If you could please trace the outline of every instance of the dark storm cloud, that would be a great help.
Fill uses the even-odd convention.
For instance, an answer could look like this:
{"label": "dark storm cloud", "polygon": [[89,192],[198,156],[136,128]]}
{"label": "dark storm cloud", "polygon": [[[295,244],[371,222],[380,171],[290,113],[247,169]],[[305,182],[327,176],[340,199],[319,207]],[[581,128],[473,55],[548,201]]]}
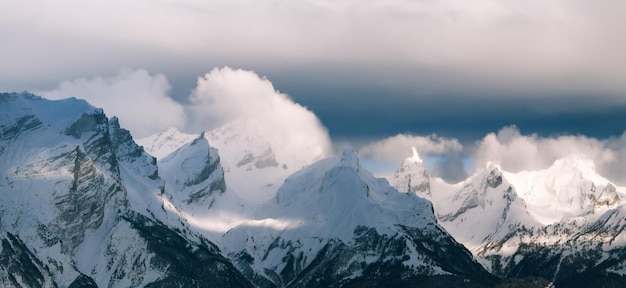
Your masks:
{"label": "dark storm cloud", "polygon": [[451,183],[456,183],[461,181],[467,178],[468,174],[465,168],[462,160],[459,155],[450,155],[440,161],[436,162],[434,168],[431,172],[433,176],[441,178]]}
{"label": "dark storm cloud", "polygon": [[[449,81],[448,87],[433,90],[432,75],[426,72],[414,74],[414,82],[407,84],[384,85],[371,75],[342,77],[340,69],[314,75],[303,73],[297,76],[275,74],[270,78],[281,91],[293,96],[296,101],[312,109],[329,129],[334,139],[357,139],[386,137],[401,133],[431,134],[436,133],[443,136],[456,137],[464,141],[472,141],[504,126],[515,124],[524,132],[530,133],[535,132],[546,136],[562,134],[582,134],[602,138],[620,134],[626,129],[626,102],[613,94],[570,92],[539,92],[534,89],[503,89],[495,90],[459,86],[449,77],[441,74],[435,81]],[[389,71],[384,77],[392,76],[395,71]]]}

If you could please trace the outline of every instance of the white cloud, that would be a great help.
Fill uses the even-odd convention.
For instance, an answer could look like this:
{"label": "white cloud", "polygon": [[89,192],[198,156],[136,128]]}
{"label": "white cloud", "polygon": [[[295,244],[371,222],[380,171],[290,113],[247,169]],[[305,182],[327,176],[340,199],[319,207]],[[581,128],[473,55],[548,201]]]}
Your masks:
{"label": "white cloud", "polygon": [[[418,136],[403,134],[400,134],[365,145],[359,151],[359,155],[368,163],[373,167],[367,167],[378,173],[387,174],[398,168],[404,159],[411,156],[411,147],[415,147],[420,156],[424,161],[427,168],[432,176],[439,177],[450,182],[456,182],[464,179],[466,175],[461,158],[463,147],[457,139],[446,138],[435,135],[423,136]],[[369,163],[370,159],[373,163]]]}
{"label": "white cloud", "polygon": [[117,75],[110,77],[96,77],[89,79],[82,78],[61,83],[56,89],[49,91],[35,91],[39,95],[51,99],[74,97],[87,100],[93,106],[103,108],[108,116],[118,116],[122,127],[130,130],[135,137],[139,138],[174,127],[189,132],[207,131],[235,121],[248,121],[254,125],[238,125],[239,133],[246,135],[261,135],[272,147],[281,163],[291,163],[298,167],[331,154],[330,138],[326,129],[313,112],[294,102],[286,95],[276,91],[271,82],[251,71],[233,69],[226,67],[214,69],[198,79],[196,88],[190,96],[187,104],[182,104],[169,97],[168,93],[171,88],[166,77],[161,74],[152,75],[144,70],[121,70]]}
{"label": "white cloud", "polygon": [[150,75],[146,70],[136,70],[122,69],[115,76],[107,77],[82,78],[71,81],[62,82],[56,89],[49,91],[39,91],[35,93],[49,99],[59,99],[74,97],[86,100],[96,107],[103,108],[108,117],[117,116],[122,127],[130,130],[134,137],[143,137],[173,127],[182,128],[185,122],[185,116],[183,106],[170,98],[167,94],[171,88],[169,82],[163,74]]}
{"label": "white cloud", "polygon": [[330,140],[326,129],[313,112],[294,102],[286,95],[276,91],[271,82],[251,71],[232,69],[228,67],[214,69],[198,80],[197,86],[190,97],[188,129],[201,130],[214,128],[237,120],[250,121],[254,126],[242,125],[240,129],[255,129],[255,131],[240,131],[245,134],[262,135],[270,144],[282,163],[304,162],[305,164],[320,157],[328,156],[331,152]]}
{"label": "white cloud", "polygon": [[[472,170],[484,167],[490,162],[497,163],[503,170],[511,172],[528,171],[545,169],[551,166],[556,160],[575,155],[590,159],[595,163],[596,171],[601,175],[619,185],[626,185],[626,148],[626,132],[620,136],[602,140],[580,135],[565,135],[549,137],[542,137],[535,134],[522,135],[516,126],[508,126],[501,129],[496,133],[489,133],[472,147],[468,145],[464,146],[455,139],[442,138],[434,135],[428,136],[414,136],[401,134],[369,144],[360,149],[359,154],[363,157],[374,160],[380,165],[387,163],[394,163],[392,168],[396,169],[403,159],[410,156],[410,147],[415,146],[423,159],[429,156],[435,156],[435,163],[431,163],[430,171],[432,175],[441,177],[446,180],[453,182],[464,179],[466,172],[462,169],[469,163],[473,164],[467,169]],[[465,165],[460,160],[465,159]]]}
{"label": "white cloud", "polygon": [[626,133],[619,138],[613,138],[605,140],[600,140],[584,136],[577,136],[567,135],[551,137],[541,137],[535,134],[527,135],[522,135],[515,126],[503,127],[498,133],[490,133],[477,143],[477,147],[473,156],[477,167],[483,167],[489,161],[499,164],[503,170],[514,172],[526,170],[538,170],[547,168],[555,161],[573,155],[583,156],[593,161],[599,174],[622,185],[626,184],[626,176],[623,172],[626,168]]}
{"label": "white cloud", "polygon": [[399,164],[406,158],[411,156],[411,147],[415,147],[421,157],[432,155],[438,155],[457,154],[461,152],[463,147],[457,139],[452,139],[440,137],[436,135],[424,136],[416,136],[404,134],[398,134],[398,135],[380,140],[362,147],[359,151],[360,156],[372,159],[381,163],[390,162]]}
{"label": "white cloud", "polygon": [[613,179],[621,185],[626,186],[626,131],[621,136],[609,139],[605,141],[608,149],[614,151],[614,161],[610,161],[606,163],[600,167],[600,172],[609,179]]}

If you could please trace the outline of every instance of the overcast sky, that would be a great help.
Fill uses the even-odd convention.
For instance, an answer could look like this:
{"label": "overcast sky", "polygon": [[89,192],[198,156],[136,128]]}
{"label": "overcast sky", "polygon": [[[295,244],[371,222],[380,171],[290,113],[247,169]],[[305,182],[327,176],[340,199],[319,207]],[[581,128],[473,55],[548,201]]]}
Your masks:
{"label": "overcast sky", "polygon": [[[440,150],[423,147],[423,152],[437,159],[446,158],[437,167],[457,167],[444,170],[453,175],[462,162],[480,163],[486,147],[495,147],[488,135],[507,146],[515,136],[544,150],[548,140],[571,139],[590,157],[602,157],[585,149],[609,149],[602,161],[613,163],[621,158],[626,118],[626,17],[626,2],[565,0],[547,1],[482,0],[470,1],[454,0],[366,1],[172,0],[65,0],[61,1],[24,0],[0,2],[0,91],[37,91],[52,97],[77,96],[119,116],[138,137],[172,126],[191,132],[216,126],[243,112],[201,118],[207,123],[189,123],[198,119],[198,115],[189,116],[200,83],[231,71],[222,69],[208,76],[217,66],[244,70],[256,85],[267,80],[273,93],[307,108],[317,116],[336,146],[345,143],[367,148],[371,155],[389,155],[383,161],[397,161],[402,153],[370,152],[375,142],[426,139],[447,149]],[[514,170],[547,166],[545,161],[521,163],[502,160]],[[605,174],[623,174],[610,164],[602,164]],[[145,102],[150,111],[137,112],[128,108]],[[442,141],[452,141],[458,144],[445,146]],[[584,141],[598,141],[595,147]]]}

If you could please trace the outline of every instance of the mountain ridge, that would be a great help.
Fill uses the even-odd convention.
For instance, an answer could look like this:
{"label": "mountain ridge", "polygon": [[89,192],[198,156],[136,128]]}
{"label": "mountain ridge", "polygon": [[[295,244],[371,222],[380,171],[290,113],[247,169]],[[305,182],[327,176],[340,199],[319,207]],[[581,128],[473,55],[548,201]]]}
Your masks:
{"label": "mountain ridge", "polygon": [[[338,156],[321,159],[312,150],[296,162],[285,161],[285,155],[260,135],[246,134],[240,123],[193,136],[172,129],[136,142],[115,117],[109,119],[103,111],[77,99],[52,101],[27,93],[0,93],[0,256],[0,283],[6,286],[79,287],[179,286],[262,287],[340,287],[408,285],[492,287],[505,277],[540,277],[567,287],[626,283],[626,232],[624,189],[599,176],[588,159],[574,157],[558,161],[545,170],[509,173],[492,163],[463,181],[452,185],[430,176],[416,149],[389,180],[377,178],[361,166],[359,156],[349,148]],[[544,214],[546,200],[562,208],[551,214]],[[148,155],[148,149],[159,157]]]}
{"label": "mountain ridge", "polygon": [[[421,194],[432,201],[439,221],[456,239],[467,247],[487,270],[500,277],[539,276],[550,280],[559,286],[572,287],[586,287],[592,283],[604,288],[602,281],[591,282],[576,275],[594,275],[606,280],[609,286],[616,283],[625,283],[626,275],[620,265],[625,261],[620,255],[626,243],[613,240],[623,238],[624,227],[619,217],[626,206],[623,202],[624,187],[618,187],[596,173],[592,161],[578,156],[572,156],[557,161],[547,169],[513,173],[504,171],[493,163],[488,163],[485,168],[479,169],[467,179],[454,185],[447,184],[438,179],[431,179],[431,194]],[[406,174],[423,175],[421,166],[411,172],[401,168],[395,174]],[[394,183],[397,177],[391,176],[392,185],[404,188],[404,182]]]}

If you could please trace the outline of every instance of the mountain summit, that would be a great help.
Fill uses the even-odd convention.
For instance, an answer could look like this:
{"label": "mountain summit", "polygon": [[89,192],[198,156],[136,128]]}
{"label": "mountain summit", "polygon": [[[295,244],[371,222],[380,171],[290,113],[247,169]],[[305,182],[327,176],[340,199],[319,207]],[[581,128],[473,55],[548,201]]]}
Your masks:
{"label": "mountain summit", "polygon": [[409,192],[414,192],[424,196],[430,195],[430,181],[429,174],[422,161],[415,147],[412,147],[412,156],[404,160],[398,170],[393,174],[389,180],[394,187],[400,191]]}

